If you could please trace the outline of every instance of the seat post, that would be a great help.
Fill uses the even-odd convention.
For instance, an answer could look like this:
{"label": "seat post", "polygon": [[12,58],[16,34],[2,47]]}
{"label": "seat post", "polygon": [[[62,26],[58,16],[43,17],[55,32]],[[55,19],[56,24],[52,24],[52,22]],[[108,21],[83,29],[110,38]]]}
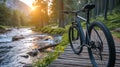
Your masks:
{"label": "seat post", "polygon": [[89,24],[90,23],[89,20],[89,10],[87,10],[86,13],[87,23]]}

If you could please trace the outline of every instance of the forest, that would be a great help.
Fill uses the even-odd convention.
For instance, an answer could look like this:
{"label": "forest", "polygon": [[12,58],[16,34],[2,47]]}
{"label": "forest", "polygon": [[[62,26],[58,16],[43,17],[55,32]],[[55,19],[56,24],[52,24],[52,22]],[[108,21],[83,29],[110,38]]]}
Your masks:
{"label": "forest", "polygon": [[[6,0],[2,0],[4,1],[0,3],[0,25],[3,26],[17,27],[27,25],[28,20],[29,20],[28,16],[27,16],[23,13],[18,10],[12,9],[10,9],[10,8],[6,6],[5,1],[6,3]],[[14,21],[13,22],[13,20],[14,20]]]}
{"label": "forest", "polygon": [[[34,6],[39,6],[38,8],[31,13],[32,18],[30,18],[34,20],[30,21],[34,23],[33,24],[44,26],[44,25],[54,23],[58,23],[59,25],[59,27],[64,27],[70,19],[67,19],[67,22],[66,19],[66,18],[70,18],[70,15],[69,17],[61,13],[62,10],[75,11],[79,10],[86,4],[90,2],[90,3],[94,3],[96,5],[95,9],[91,11],[91,18],[96,18],[100,16],[103,16],[104,20],[107,20],[108,19],[107,15],[108,17],[108,14],[112,14],[116,11],[112,9],[116,9],[115,8],[119,9],[119,4],[120,2],[119,0],[83,0],[85,1],[81,0],[73,0],[75,1],[71,0],[52,0],[52,2],[51,1],[37,0],[39,1],[35,0],[37,1],[34,3]],[[50,2],[53,4],[49,5],[47,4]],[[37,20],[38,17],[40,20]],[[83,14],[84,16],[84,13],[80,13]],[[119,12],[119,11],[118,9],[118,14]],[[49,9],[50,11],[47,10]]]}
{"label": "forest", "polygon": [[[54,23],[59,25],[59,27],[65,27],[65,25],[67,25],[70,20],[69,18],[72,16],[68,16],[61,13],[62,10],[73,11],[77,11],[81,9],[86,3],[93,3],[97,6],[94,7],[96,8],[92,10],[90,14],[91,14],[91,18],[96,18],[100,16],[101,16],[105,19],[104,20],[110,19],[107,16],[111,14],[118,13],[119,13],[119,5],[120,1],[118,0],[83,0],[85,1],[81,0],[73,0],[75,1],[71,0],[46,0],[48,1],[40,0],[35,0],[35,3],[34,1],[33,5],[35,8],[36,9],[32,11],[29,15],[30,16],[27,16],[23,13],[18,10],[14,10],[7,7],[5,3],[7,1],[5,0],[2,1],[4,2],[0,3],[0,13],[1,11],[0,15],[1,19],[0,17],[0,25],[11,26],[21,26],[28,25],[30,22],[30,25],[38,27],[43,27],[52,23],[53,25]],[[84,13],[80,13],[80,14],[84,16]],[[13,20],[14,18],[14,22]]]}
{"label": "forest", "polygon": [[[44,34],[50,34],[50,36],[54,36],[58,36],[58,35],[62,37],[61,43],[57,44],[58,46],[55,45],[54,52],[45,52],[45,54],[48,54],[43,58],[41,59],[36,62],[33,62],[32,65],[36,67],[45,67],[52,63],[55,59],[57,59],[60,54],[60,53],[64,52],[64,50],[67,46],[69,42],[68,41],[68,29],[70,26],[73,19],[73,15],[67,15],[62,13],[62,11],[77,11],[81,10],[84,5],[85,7],[85,4],[92,3],[90,4],[95,4],[95,8],[94,9],[90,11],[90,23],[91,23],[96,20],[100,21],[106,25],[114,37],[120,39],[120,0],[34,0],[34,3],[33,1],[32,6],[35,8],[32,10],[27,12],[30,14],[26,14],[20,11],[21,10],[13,9],[9,8],[6,4],[7,0],[0,0],[0,33],[7,28],[15,29],[19,30],[24,27],[29,28],[31,28],[27,30],[30,32],[31,32],[31,30],[35,32],[41,32]],[[84,12],[81,12],[78,14],[86,18],[86,16]],[[33,40],[33,41],[41,38],[39,37]],[[84,29],[84,27],[85,23],[82,23]],[[25,55],[21,57],[29,57]],[[21,35],[19,36],[24,38],[23,35]],[[38,33],[34,34],[37,36],[38,36]],[[35,43],[34,42],[35,46],[33,47],[37,47]],[[49,40],[50,37],[47,39],[44,40]],[[26,30],[22,32],[26,32]],[[2,44],[1,42],[0,44]],[[19,42],[19,39],[18,40]]]}

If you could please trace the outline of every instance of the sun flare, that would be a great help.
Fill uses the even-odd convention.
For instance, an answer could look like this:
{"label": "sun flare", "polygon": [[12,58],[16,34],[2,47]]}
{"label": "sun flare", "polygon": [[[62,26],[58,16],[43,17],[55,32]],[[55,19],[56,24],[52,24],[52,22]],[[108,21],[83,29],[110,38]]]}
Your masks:
{"label": "sun flare", "polygon": [[34,10],[36,8],[32,5],[35,0],[19,0],[21,1],[28,5],[31,9],[32,10]]}

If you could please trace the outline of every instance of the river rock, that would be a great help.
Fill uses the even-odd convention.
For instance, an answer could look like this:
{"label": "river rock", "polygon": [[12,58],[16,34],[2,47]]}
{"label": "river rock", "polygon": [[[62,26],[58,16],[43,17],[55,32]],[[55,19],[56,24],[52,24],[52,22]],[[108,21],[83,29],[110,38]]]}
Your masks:
{"label": "river rock", "polygon": [[4,33],[8,31],[9,31],[13,30],[11,28],[8,28],[4,29],[0,29],[0,33]]}
{"label": "river rock", "polygon": [[43,40],[45,41],[52,40],[53,40],[53,37],[51,36],[46,36],[46,38],[45,36]]}
{"label": "river rock", "polygon": [[6,30],[0,30],[0,33],[4,33],[8,31]]}
{"label": "river rock", "polygon": [[21,57],[28,58],[30,57],[27,55],[21,55]]}
{"label": "river rock", "polygon": [[33,67],[32,64],[26,64],[22,67]]}
{"label": "river rock", "polygon": [[20,39],[21,39],[25,38],[21,35],[22,36],[14,36],[12,39],[12,41],[16,41]]}
{"label": "river rock", "polygon": [[29,55],[33,57],[38,55],[38,50],[33,50],[33,51],[26,53]]}

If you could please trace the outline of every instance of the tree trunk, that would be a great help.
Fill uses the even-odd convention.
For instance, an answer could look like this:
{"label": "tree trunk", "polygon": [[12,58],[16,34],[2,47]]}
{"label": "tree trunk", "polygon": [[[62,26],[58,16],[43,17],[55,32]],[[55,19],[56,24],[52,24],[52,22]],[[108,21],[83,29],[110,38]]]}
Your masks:
{"label": "tree trunk", "polygon": [[59,0],[59,27],[63,27],[64,29],[64,17],[63,13],[60,12],[64,9],[64,5],[63,0]]}
{"label": "tree trunk", "polygon": [[105,0],[105,7],[104,16],[104,20],[107,20],[107,15],[109,3],[109,0]]}
{"label": "tree trunk", "polygon": [[110,0],[109,4],[110,8],[110,14],[112,14],[112,10],[114,9],[115,4],[115,0]]}
{"label": "tree trunk", "polygon": [[97,0],[94,0],[95,5],[94,12],[94,18],[96,18],[97,12]]}
{"label": "tree trunk", "polygon": [[105,0],[102,0],[102,13],[104,13],[105,7]]}

